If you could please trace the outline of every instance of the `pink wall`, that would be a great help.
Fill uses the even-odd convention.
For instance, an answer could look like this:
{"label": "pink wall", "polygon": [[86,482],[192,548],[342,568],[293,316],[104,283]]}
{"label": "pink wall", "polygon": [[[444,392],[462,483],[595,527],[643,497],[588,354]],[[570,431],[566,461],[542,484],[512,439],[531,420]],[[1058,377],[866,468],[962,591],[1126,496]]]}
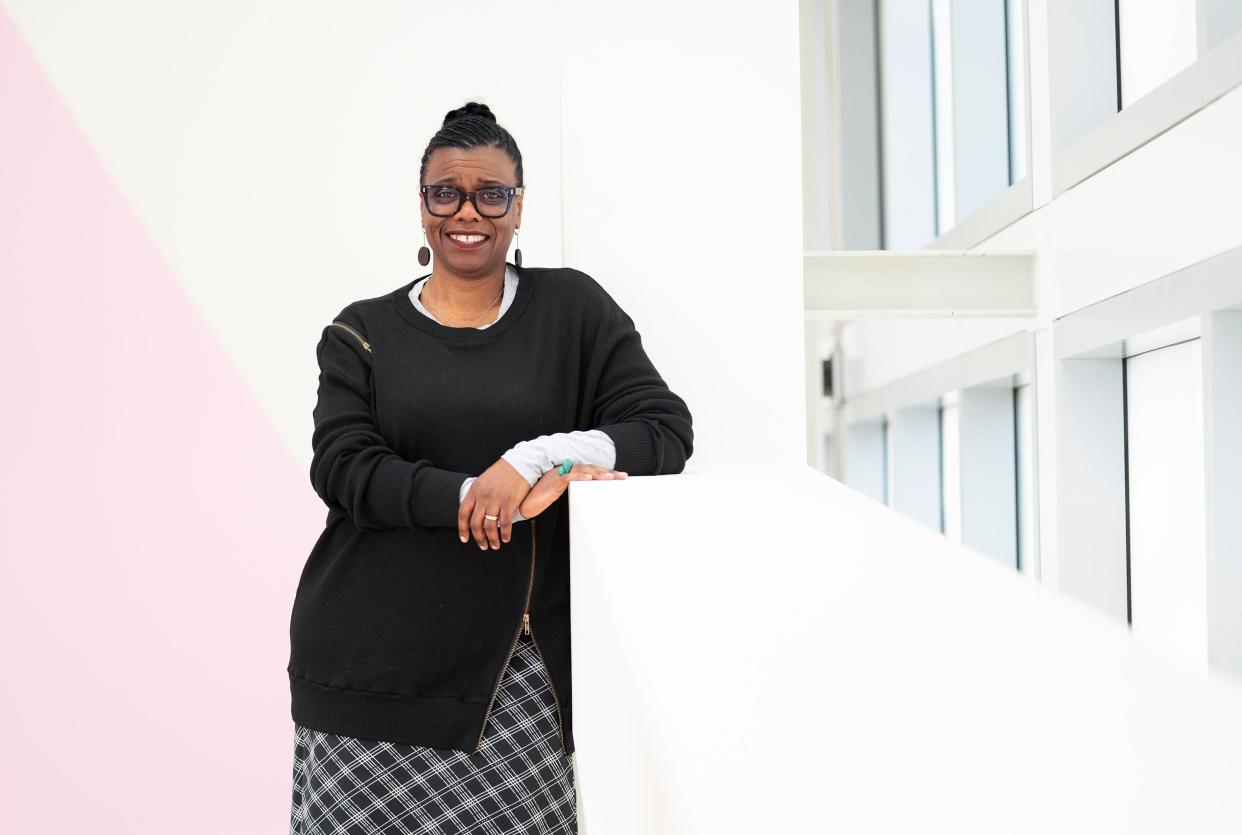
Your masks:
{"label": "pink wall", "polygon": [[6,15],[0,10],[0,285],[4,306],[2,435],[5,439],[0,527],[0,613],[4,664],[0,708],[7,719],[0,778],[4,786],[1,830],[7,833],[268,833],[287,830],[293,743],[287,688],[288,616],[299,570],[323,522],[323,506],[280,439]]}

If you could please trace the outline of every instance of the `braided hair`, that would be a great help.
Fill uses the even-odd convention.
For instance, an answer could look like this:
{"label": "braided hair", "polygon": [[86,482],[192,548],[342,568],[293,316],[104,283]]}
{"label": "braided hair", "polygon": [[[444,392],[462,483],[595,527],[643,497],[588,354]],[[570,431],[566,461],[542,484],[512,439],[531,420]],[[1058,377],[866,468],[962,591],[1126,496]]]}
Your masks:
{"label": "braided hair", "polygon": [[469,149],[482,146],[495,147],[506,152],[515,165],[518,187],[524,186],[521,154],[515,141],[509,132],[497,123],[495,116],[486,104],[470,100],[464,106],[447,112],[441,127],[429,142],[422,158],[420,170],[420,182],[424,181],[430,155],[438,148]]}

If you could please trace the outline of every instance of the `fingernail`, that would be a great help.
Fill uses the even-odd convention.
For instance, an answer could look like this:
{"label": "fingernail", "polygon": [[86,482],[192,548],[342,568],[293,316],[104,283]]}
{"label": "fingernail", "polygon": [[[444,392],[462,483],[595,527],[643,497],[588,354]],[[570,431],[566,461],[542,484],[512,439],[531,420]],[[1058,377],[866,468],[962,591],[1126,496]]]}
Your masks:
{"label": "fingernail", "polygon": [[467,537],[465,536],[460,536],[460,540],[463,544],[464,543],[467,541]]}

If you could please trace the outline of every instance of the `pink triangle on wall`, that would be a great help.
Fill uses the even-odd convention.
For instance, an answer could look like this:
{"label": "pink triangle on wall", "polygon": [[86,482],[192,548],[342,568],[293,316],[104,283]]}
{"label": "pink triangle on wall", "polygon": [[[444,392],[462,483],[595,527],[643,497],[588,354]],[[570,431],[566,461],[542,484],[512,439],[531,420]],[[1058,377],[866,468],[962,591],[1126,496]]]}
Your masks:
{"label": "pink triangle on wall", "polygon": [[2,349],[6,395],[0,426],[6,442],[2,501],[0,607],[6,663],[2,707],[8,721],[1,777],[5,786],[5,831],[43,833],[269,832],[287,825],[293,744],[286,673],[289,612],[300,568],[323,524],[323,505],[102,163],[7,15],[0,9],[0,274],[5,323]]}

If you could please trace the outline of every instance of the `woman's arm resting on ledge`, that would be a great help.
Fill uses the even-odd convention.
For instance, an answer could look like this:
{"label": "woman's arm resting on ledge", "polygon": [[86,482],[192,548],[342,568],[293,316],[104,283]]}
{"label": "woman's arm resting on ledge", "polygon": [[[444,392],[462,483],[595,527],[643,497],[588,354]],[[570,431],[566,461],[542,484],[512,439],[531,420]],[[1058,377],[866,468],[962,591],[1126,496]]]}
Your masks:
{"label": "woman's arm resting on ledge", "polygon": [[693,451],[692,416],[685,401],[670,390],[648,357],[632,320],[601,288],[605,301],[605,311],[589,362],[591,380],[598,380],[593,397],[592,425],[612,439],[616,450],[615,468],[631,475],[680,474]]}
{"label": "woman's arm resting on ledge", "polygon": [[[560,464],[567,456],[577,464],[592,464],[612,469],[615,458],[615,448],[610,436],[596,429],[543,435],[527,441],[520,442],[503,454],[502,458],[517,470],[532,487],[546,471]],[[475,477],[468,477],[460,488],[459,501],[463,501]],[[522,521],[526,518],[515,508],[513,516],[513,522]]]}
{"label": "woman's arm resting on ledge", "polygon": [[532,487],[547,470],[562,463],[565,458],[571,458],[574,463],[591,464],[613,469],[616,455],[614,442],[606,433],[594,429],[541,435],[533,439],[520,442],[501,456],[524,476]]}

